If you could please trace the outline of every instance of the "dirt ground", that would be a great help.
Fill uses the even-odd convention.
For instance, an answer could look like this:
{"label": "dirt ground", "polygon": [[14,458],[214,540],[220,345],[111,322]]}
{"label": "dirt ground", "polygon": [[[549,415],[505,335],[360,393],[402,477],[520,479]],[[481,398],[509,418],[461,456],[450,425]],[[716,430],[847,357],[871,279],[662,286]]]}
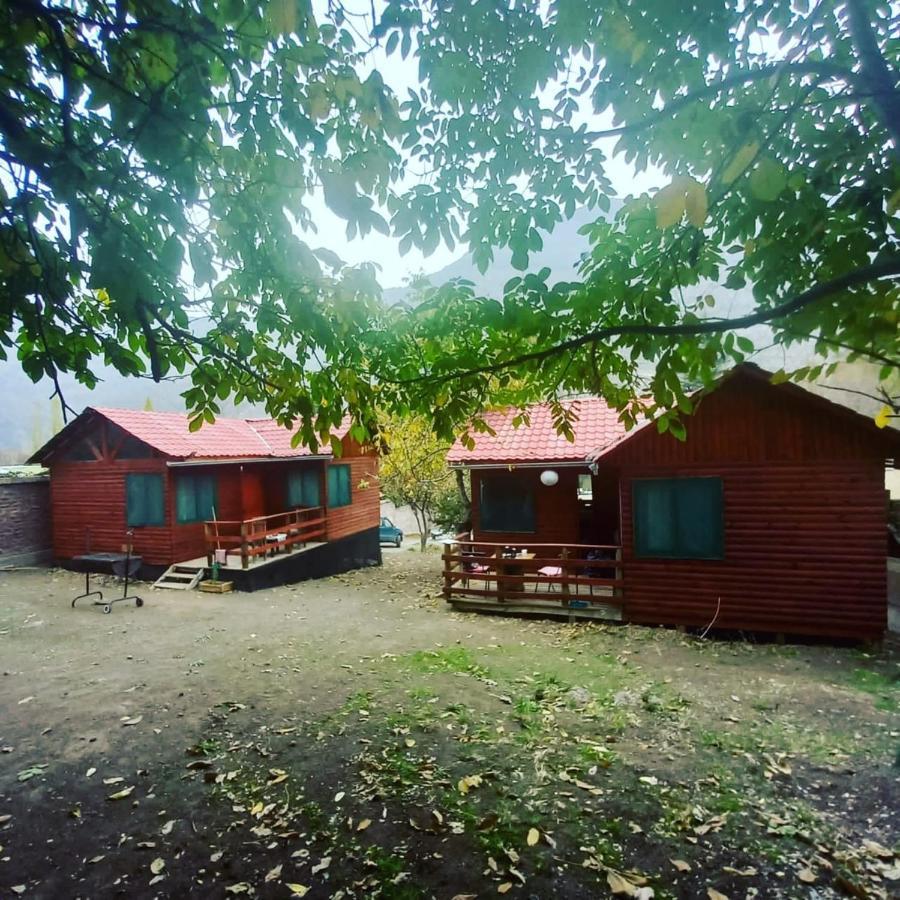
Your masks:
{"label": "dirt ground", "polygon": [[454,613],[440,599],[437,553],[386,552],[384,567],[253,594],[211,595],[139,588],[146,605],[116,604],[108,616],[92,606],[69,607],[84,578],[59,570],[0,572],[0,896],[65,897],[471,897],[807,898],[900,896],[900,688],[897,650],[701,639],[664,629],[568,624]]}

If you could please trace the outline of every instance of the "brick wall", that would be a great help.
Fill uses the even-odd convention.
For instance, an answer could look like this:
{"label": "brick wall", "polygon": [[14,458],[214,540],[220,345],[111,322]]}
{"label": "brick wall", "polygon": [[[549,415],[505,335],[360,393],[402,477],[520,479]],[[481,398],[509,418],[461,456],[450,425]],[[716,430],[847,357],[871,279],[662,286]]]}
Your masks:
{"label": "brick wall", "polygon": [[51,559],[51,524],[49,478],[45,477],[0,478],[0,565],[31,565]]}

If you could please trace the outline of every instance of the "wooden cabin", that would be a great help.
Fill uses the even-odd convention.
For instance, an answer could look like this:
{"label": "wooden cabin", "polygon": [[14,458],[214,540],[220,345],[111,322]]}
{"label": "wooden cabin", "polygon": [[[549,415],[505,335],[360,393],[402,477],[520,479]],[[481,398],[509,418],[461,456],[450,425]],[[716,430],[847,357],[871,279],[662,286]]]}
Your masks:
{"label": "wooden cabin", "polygon": [[444,594],[459,607],[552,612],[641,623],[860,639],[878,639],[886,627],[887,499],[884,470],[900,456],[900,432],[877,428],[872,420],[790,383],[772,384],[768,372],[743,364],[723,378],[717,388],[696,398],[695,412],[685,420],[687,439],[683,442],[647,423],[626,433],[615,412],[598,399],[574,400],[578,420],[573,444],[556,434],[547,408],[532,409],[530,427],[512,428],[511,413],[489,413],[487,418],[496,435],[477,434],[474,450],[457,443],[448,454],[449,465],[470,471],[473,530],[445,549]]}
{"label": "wooden cabin", "polygon": [[353,440],[346,423],[336,432],[343,452],[336,457],[328,446],[315,452],[304,446],[291,447],[292,432],[271,420],[221,418],[191,433],[185,414],[101,408],[88,408],[31,457],[50,469],[53,553],[59,562],[121,551],[127,536],[147,575],[174,565],[196,570],[209,569],[216,560],[240,588],[251,590],[380,562],[378,460],[374,452]]}

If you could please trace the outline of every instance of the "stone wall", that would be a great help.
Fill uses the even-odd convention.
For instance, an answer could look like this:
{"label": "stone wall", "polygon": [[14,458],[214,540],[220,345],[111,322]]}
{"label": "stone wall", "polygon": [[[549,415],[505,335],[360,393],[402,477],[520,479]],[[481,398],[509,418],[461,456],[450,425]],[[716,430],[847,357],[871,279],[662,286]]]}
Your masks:
{"label": "stone wall", "polygon": [[49,562],[52,556],[50,493],[49,477],[45,476],[0,478],[0,566],[23,565],[33,565]]}

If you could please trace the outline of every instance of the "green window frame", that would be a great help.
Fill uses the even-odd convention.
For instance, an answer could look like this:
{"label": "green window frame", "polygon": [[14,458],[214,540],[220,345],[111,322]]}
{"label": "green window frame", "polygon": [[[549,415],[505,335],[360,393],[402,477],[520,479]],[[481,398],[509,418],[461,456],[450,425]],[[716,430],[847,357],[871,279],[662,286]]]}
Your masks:
{"label": "green window frame", "polygon": [[181,474],[176,477],[176,519],[179,524],[187,524],[211,520],[218,508],[217,487],[217,479],[213,474]]}
{"label": "green window frame", "polygon": [[481,477],[479,488],[479,522],[481,531],[509,533],[536,533],[535,503],[533,486],[519,479],[510,477],[489,477]]}
{"label": "green window frame", "polygon": [[352,501],[351,474],[351,468],[349,464],[329,465],[327,476],[328,504],[331,509],[350,505]]}
{"label": "green window frame", "polygon": [[126,475],[126,522],[129,527],[160,526],[165,524],[164,484],[162,474],[131,473]]}
{"label": "green window frame", "polygon": [[724,557],[724,519],[722,478],[717,477],[682,477],[670,478],[637,479],[632,482],[634,545],[635,556],[640,558],[703,559],[716,560]]}
{"label": "green window frame", "polygon": [[321,486],[320,473],[318,469],[295,469],[288,472],[287,483],[287,507],[291,509],[299,507],[321,507]]}

